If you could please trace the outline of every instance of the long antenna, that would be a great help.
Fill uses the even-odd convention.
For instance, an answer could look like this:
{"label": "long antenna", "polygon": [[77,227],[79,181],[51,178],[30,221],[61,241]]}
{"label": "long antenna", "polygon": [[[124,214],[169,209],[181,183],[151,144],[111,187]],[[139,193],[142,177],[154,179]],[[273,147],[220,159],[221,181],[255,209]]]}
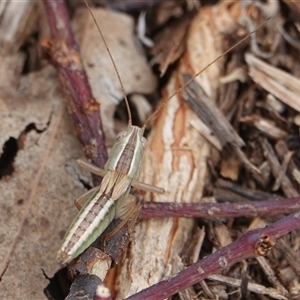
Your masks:
{"label": "long antenna", "polygon": [[91,9],[87,1],[88,0],[84,0],[85,3],[89,11],[98,30],[100,34],[104,44],[109,56],[114,68],[120,84],[122,92],[123,92],[124,98],[125,101],[128,114],[128,121],[129,125],[132,125],[132,119],[129,104],[121,78],[116,65],[113,58],[111,53],[109,49],[103,34],[99,26]]}
{"label": "long antenna", "polygon": [[247,39],[261,27],[273,17],[269,17],[262,23],[258,26],[256,28],[243,38],[234,45],[228,49],[226,51],[216,58],[204,68],[200,71],[198,72],[189,80],[176,91],[168,98],[161,103],[155,111],[149,116],[145,122],[144,121],[143,128],[145,128],[146,127],[148,122],[166,105],[168,101],[182,90],[199,75],[202,73],[218,60],[231,51],[237,46]]}
{"label": "long antenna", "polygon": [[[159,111],[166,105],[169,100],[181,91],[191,82],[199,75],[201,74],[213,64],[231,51],[237,46],[243,42],[247,39],[253,34],[261,27],[273,17],[269,17],[252,31],[238,42],[216,58],[204,68],[200,71],[198,72],[189,80],[176,91],[168,98],[162,102],[152,114],[147,118],[142,127],[143,128],[145,128],[151,119],[155,116],[156,116]],[[128,113],[129,120],[128,122],[131,126],[132,122],[132,119],[128,100],[126,95],[125,90],[123,85],[117,68],[112,56],[102,32],[95,18],[87,1],[88,0],[84,0],[89,11],[100,34],[113,65],[119,81],[120,83],[121,88],[123,92],[126,105]]]}

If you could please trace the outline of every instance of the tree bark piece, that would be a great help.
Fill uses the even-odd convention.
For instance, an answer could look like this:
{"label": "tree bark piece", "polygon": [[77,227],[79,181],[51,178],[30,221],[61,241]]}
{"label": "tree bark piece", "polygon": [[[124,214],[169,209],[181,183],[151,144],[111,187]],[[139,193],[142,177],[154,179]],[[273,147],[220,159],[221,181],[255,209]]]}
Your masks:
{"label": "tree bark piece", "polygon": [[[210,145],[202,135],[189,124],[198,118],[194,112],[190,109],[182,98],[182,94],[178,93],[165,106],[154,123],[154,127],[149,138],[144,161],[140,174],[141,181],[163,187],[166,192],[161,196],[145,194],[145,201],[153,201],[183,203],[190,203],[201,197],[205,184],[207,169],[206,158],[209,157]],[[137,226],[134,239],[127,252],[126,259],[118,271],[117,299],[123,299],[139,290],[159,281],[184,267],[180,255],[190,234],[194,224],[194,220],[171,218],[169,219],[154,219],[143,221]],[[178,69],[170,81],[163,95],[165,100],[172,95],[183,84],[181,74],[194,74],[223,53],[222,37],[218,32],[212,16],[221,8],[217,6],[216,11],[211,8],[203,8],[192,22],[187,38],[187,50],[179,65]],[[215,101],[219,84],[219,79],[222,69],[222,58],[196,79],[207,94],[210,101]],[[195,45],[202,45],[198,49]]]}

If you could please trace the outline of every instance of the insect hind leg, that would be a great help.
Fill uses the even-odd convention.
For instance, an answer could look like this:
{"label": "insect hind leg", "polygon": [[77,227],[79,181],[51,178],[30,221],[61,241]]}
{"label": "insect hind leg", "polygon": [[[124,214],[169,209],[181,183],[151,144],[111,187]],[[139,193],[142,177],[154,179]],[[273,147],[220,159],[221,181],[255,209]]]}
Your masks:
{"label": "insect hind leg", "polygon": [[88,191],[76,199],[74,200],[74,204],[78,210],[81,210],[82,206],[83,207],[87,200],[91,198],[94,193],[98,190],[99,190],[99,186],[97,186],[93,188]]}
{"label": "insect hind leg", "polygon": [[134,226],[135,225],[140,213],[142,206],[140,201],[134,196],[130,194],[124,199],[125,198],[119,200],[122,200],[120,202],[116,204],[116,212],[115,219],[120,219],[121,221],[115,228],[106,235],[105,236],[105,241],[109,240],[112,237],[125,226],[127,226],[128,231],[132,231],[131,230]]}

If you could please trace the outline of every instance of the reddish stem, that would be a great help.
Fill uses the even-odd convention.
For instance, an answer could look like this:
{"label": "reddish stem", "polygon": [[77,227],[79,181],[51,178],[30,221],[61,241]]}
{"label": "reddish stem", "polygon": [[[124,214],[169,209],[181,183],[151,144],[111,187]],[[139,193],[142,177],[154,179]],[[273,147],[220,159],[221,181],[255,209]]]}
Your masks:
{"label": "reddish stem", "polygon": [[[107,152],[104,140],[104,135],[100,115],[100,107],[93,96],[86,75],[71,28],[68,14],[64,0],[43,0],[46,9],[53,40],[45,40],[41,43],[52,63],[56,66],[61,87],[66,99],[67,99],[78,137],[83,146],[83,149],[86,156],[95,165],[102,168],[107,160]],[[93,179],[95,185],[100,183],[99,178],[95,177]]]}
{"label": "reddish stem", "polygon": [[236,263],[245,259],[253,257],[267,254],[271,249],[275,243],[275,240],[300,227],[300,212],[296,212],[267,227],[250,231],[242,236],[234,242],[227,246],[201,260],[191,266],[180,272],[171,279],[162,281],[138,293],[127,298],[131,300],[165,299],[190,286],[204,279],[213,274],[218,273]]}
{"label": "reddish stem", "polygon": [[249,201],[241,203],[161,203],[157,202],[153,203],[144,203],[140,217],[146,219],[156,217],[189,217],[210,219],[238,217],[249,217],[266,216],[290,213],[299,210],[300,206],[300,197],[295,198],[260,201]]}

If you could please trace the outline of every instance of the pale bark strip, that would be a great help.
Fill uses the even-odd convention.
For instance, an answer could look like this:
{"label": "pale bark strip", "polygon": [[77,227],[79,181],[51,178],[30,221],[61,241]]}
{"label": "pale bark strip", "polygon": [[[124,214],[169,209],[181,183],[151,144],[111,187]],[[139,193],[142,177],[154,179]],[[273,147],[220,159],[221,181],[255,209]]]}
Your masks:
{"label": "pale bark strip", "polygon": [[[144,182],[162,187],[166,190],[165,194],[159,196],[147,194],[144,199],[148,201],[152,201],[188,203],[201,198],[207,174],[207,165],[206,160],[210,153],[210,146],[204,137],[191,126],[191,121],[196,121],[197,117],[182,99],[180,93],[170,100],[159,115],[154,125],[149,141],[139,179]],[[121,299],[155,283],[183,268],[180,255],[191,232],[194,224],[193,220],[170,218],[168,219],[153,219],[146,221],[142,221],[137,225],[135,235],[132,243],[128,250],[125,261],[118,271],[117,299]],[[222,44],[222,35],[218,31],[213,22],[213,15],[218,15],[218,11],[214,11],[210,8],[203,8],[192,22],[187,39],[187,50],[185,55],[182,59],[176,74],[171,79],[164,96],[165,99],[180,87],[180,77],[182,73],[194,74],[203,68],[211,61],[223,53]],[[196,79],[209,96],[211,101],[215,101],[222,64],[222,58]]]}

